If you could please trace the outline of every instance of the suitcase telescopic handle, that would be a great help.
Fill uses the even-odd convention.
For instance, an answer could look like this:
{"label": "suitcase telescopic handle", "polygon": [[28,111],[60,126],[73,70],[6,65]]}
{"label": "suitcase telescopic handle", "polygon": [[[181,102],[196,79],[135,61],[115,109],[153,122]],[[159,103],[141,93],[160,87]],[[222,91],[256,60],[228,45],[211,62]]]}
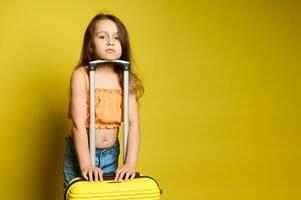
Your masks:
{"label": "suitcase telescopic handle", "polygon": [[128,92],[129,84],[128,86],[129,80],[129,70],[130,64],[128,61],[120,60],[96,60],[89,62],[89,63],[90,95],[90,112],[89,139],[90,147],[89,145],[91,160],[94,167],[95,165],[95,155],[96,149],[95,138],[96,140],[95,133],[95,106],[94,102],[95,92],[95,71],[97,66],[101,66],[103,64],[113,64],[122,67],[124,76],[123,83],[123,110],[124,108],[123,116],[124,120],[124,124],[123,147],[123,162],[125,162],[127,146],[128,134],[129,127],[128,108],[128,96],[129,96]]}

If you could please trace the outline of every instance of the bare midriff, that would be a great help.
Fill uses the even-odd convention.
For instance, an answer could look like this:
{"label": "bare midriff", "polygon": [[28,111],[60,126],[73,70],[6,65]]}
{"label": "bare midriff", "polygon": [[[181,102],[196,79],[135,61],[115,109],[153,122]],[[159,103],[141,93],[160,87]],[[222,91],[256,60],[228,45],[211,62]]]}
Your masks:
{"label": "bare midriff", "polygon": [[[95,134],[96,138],[96,148],[109,148],[113,146],[116,142],[118,138],[118,132],[119,128],[117,127],[115,128],[96,128]],[[89,129],[87,129],[87,133],[89,134]]]}

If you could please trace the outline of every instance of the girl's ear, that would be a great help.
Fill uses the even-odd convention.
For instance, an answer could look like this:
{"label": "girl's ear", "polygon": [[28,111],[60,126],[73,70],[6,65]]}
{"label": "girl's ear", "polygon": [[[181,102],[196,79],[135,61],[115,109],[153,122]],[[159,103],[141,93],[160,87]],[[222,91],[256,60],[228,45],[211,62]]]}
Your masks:
{"label": "girl's ear", "polygon": [[92,41],[90,41],[88,45],[88,50],[93,54],[94,53],[93,49],[93,45],[94,46]]}
{"label": "girl's ear", "polygon": [[91,51],[89,52],[93,54],[94,52],[93,48],[94,50],[93,45],[94,44],[90,45],[89,46],[88,50]]}

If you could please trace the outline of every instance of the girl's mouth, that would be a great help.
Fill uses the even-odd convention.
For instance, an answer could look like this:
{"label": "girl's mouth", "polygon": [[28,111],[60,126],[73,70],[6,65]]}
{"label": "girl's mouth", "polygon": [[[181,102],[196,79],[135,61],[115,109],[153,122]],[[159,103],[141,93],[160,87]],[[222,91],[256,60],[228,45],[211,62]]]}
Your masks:
{"label": "girl's mouth", "polygon": [[109,52],[115,52],[115,50],[113,49],[107,49],[104,51]]}

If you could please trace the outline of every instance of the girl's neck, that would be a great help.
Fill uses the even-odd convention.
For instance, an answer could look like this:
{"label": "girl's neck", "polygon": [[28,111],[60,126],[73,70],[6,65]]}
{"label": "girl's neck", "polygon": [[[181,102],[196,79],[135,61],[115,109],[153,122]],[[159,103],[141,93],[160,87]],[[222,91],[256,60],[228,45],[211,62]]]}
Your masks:
{"label": "girl's neck", "polygon": [[105,64],[107,65],[102,65],[98,67],[96,67],[96,72],[109,73],[115,72],[114,71],[114,65],[107,64],[109,65]]}

